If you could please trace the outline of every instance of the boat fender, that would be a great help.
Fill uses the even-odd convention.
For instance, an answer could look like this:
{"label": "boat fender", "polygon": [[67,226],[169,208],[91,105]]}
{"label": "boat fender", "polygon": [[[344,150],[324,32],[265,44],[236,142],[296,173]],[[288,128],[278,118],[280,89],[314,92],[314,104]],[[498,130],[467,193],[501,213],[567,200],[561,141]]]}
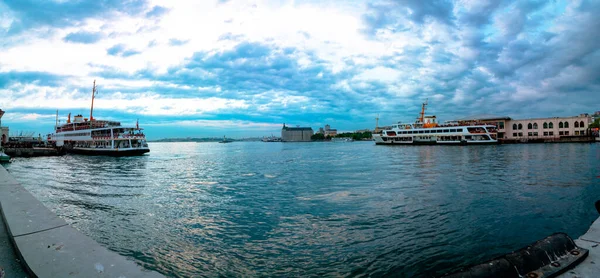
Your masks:
{"label": "boat fender", "polygon": [[453,273],[447,274],[443,277],[453,278],[464,277],[503,277],[555,277],[578,264],[588,256],[589,250],[578,247],[570,237],[564,233],[556,233],[537,241],[521,249],[480,264],[471,266]]}

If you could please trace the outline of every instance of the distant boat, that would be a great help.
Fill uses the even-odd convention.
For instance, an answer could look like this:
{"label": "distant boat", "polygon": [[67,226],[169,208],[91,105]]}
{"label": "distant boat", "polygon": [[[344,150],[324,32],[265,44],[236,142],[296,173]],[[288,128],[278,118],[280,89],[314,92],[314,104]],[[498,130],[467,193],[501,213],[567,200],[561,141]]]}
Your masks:
{"label": "distant boat", "polygon": [[224,139],[218,142],[221,143],[229,143],[233,142],[233,140],[228,138],[227,139],[225,135],[223,138]]}
{"label": "distant boat", "polygon": [[263,142],[282,142],[282,139],[280,137],[276,137],[272,135],[269,137],[264,137],[260,140]]}
{"label": "distant boat", "polygon": [[353,138],[349,137],[333,137],[331,140],[331,142],[353,142],[354,140]]}

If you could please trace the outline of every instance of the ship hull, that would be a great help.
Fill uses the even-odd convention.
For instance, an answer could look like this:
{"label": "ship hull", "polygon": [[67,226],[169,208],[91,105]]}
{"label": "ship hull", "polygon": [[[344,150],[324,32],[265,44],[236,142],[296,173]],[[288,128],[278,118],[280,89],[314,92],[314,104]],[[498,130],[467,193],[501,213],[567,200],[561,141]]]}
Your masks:
{"label": "ship hull", "polygon": [[405,145],[496,145],[499,143],[496,141],[467,141],[459,142],[461,141],[451,142],[444,142],[430,141],[426,141],[418,142],[420,141],[404,142],[399,142],[390,141],[386,142],[375,142],[376,145],[392,145],[396,146]]}
{"label": "ship hull", "polygon": [[99,156],[139,156],[149,152],[150,151],[148,148],[128,149],[103,149],[97,148],[99,149],[83,148],[72,148],[66,150],[68,153],[84,155]]}

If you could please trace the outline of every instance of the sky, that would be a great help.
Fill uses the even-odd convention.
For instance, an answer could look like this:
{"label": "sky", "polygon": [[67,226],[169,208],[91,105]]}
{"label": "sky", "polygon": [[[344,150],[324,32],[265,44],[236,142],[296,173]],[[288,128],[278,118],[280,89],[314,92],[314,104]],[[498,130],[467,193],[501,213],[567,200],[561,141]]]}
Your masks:
{"label": "sky", "polygon": [[98,91],[94,105],[94,118],[119,121],[132,126],[137,120],[149,138],[229,136],[234,138],[279,135],[282,125],[311,127],[315,130],[328,124],[340,131],[374,128],[378,117],[380,125],[415,121],[423,101],[428,100],[427,113],[443,121],[485,114],[517,118],[571,116],[600,110],[600,12],[600,1],[573,1],[431,0],[326,1],[214,0],[197,1],[111,0],[76,1],[62,0],[0,0],[0,109],[7,111],[1,123],[13,132],[27,131],[44,134],[52,133],[58,109],[59,121],[65,123],[68,113],[89,116],[92,86],[95,79]]}

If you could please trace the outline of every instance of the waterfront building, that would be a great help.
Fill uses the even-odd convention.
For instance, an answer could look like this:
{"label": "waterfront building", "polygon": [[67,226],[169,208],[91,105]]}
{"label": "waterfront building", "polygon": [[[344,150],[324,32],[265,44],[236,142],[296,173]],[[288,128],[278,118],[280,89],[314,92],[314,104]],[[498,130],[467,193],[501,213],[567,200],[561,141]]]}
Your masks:
{"label": "waterfront building", "polygon": [[5,112],[1,108],[0,110],[0,144],[1,146],[3,142],[4,143],[8,142],[9,132],[9,128],[1,125],[2,122],[1,119]]}
{"label": "waterfront building", "polygon": [[333,137],[337,135],[337,129],[332,129],[331,130],[330,125],[326,124],[328,125],[325,125],[324,131],[324,135],[326,136]]}
{"label": "waterfront building", "polygon": [[473,122],[477,122],[496,125],[498,130],[498,138],[510,141],[563,141],[568,138],[589,136],[589,125],[593,122],[592,117],[586,113],[577,116],[567,117],[554,117],[542,118],[520,119],[512,119],[509,117],[475,117],[468,119],[459,120],[460,123]]}
{"label": "waterfront building", "polygon": [[283,142],[306,142],[311,141],[311,137],[314,133],[313,134],[313,129],[310,127],[289,127],[284,124],[281,133],[281,137]]}
{"label": "waterfront building", "polygon": [[504,138],[507,139],[546,139],[551,138],[558,139],[562,137],[575,136],[588,136],[588,130],[589,126],[592,122],[592,117],[588,114],[580,114],[582,115],[571,117],[564,117],[542,118],[518,120],[511,120],[506,127],[507,131]]}

